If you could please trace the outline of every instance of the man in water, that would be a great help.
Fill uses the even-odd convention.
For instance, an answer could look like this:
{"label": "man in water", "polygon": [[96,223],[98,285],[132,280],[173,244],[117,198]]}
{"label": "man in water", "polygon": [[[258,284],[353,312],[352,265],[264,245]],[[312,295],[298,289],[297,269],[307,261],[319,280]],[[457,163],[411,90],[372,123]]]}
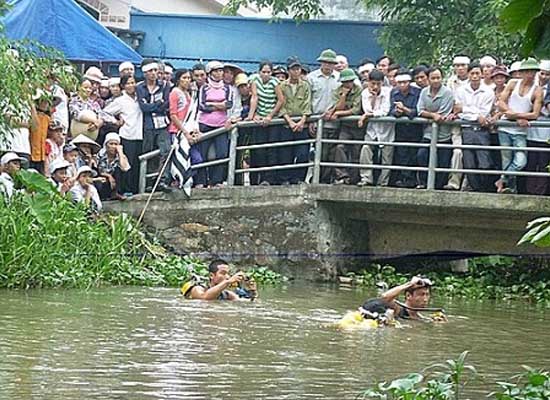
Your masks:
{"label": "man in water", "polygon": [[[257,288],[255,282],[251,280],[247,281],[248,286],[246,289],[239,286],[244,281],[248,279],[242,271],[230,276],[228,263],[223,260],[219,259],[211,262],[209,266],[209,273],[210,277],[208,286],[206,287],[197,283],[191,282],[186,283],[182,288],[183,295],[187,298],[205,300],[228,300],[233,301],[241,298],[252,299],[257,298]],[[238,287],[236,291],[230,290],[236,284]]]}
{"label": "man in water", "polygon": [[[389,304],[390,307],[394,309],[397,318],[421,320],[419,319],[427,319],[418,313],[423,309],[427,311],[434,311],[434,309],[427,309],[431,294],[432,281],[426,278],[415,276],[409,282],[392,288],[388,290],[381,295],[380,299]],[[405,293],[405,303],[399,303],[396,298],[403,293]]]}

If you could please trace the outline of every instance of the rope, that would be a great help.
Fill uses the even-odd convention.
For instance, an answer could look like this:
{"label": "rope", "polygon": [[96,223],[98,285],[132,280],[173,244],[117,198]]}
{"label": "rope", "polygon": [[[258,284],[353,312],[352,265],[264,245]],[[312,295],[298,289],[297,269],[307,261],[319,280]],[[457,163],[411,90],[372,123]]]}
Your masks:
{"label": "rope", "polygon": [[173,153],[176,147],[173,143],[171,149],[158,175],[154,185],[145,205],[139,217],[136,225],[136,229],[140,226],[146,211],[151,201],[152,197],[156,190],[163,176],[165,170],[167,166],[171,159]]}

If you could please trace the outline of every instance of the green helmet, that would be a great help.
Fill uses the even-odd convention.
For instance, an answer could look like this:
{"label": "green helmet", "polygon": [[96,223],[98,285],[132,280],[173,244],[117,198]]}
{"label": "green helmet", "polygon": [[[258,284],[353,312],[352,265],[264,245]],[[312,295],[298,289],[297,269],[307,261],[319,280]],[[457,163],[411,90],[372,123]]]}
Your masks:
{"label": "green helmet", "polygon": [[337,55],[335,51],[331,49],[327,49],[322,51],[320,55],[317,59],[317,61],[322,62],[332,63],[336,64],[337,62],[336,57]]}

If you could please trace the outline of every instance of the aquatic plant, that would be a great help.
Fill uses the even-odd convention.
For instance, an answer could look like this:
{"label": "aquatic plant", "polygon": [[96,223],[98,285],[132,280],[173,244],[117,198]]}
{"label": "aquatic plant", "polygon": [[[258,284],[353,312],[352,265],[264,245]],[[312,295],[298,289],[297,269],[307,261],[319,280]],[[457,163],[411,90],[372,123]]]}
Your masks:
{"label": "aquatic plant", "polygon": [[[477,377],[477,372],[475,367],[466,363],[468,352],[466,351],[459,355],[457,359],[450,359],[443,363],[432,365],[426,368],[420,373],[411,373],[390,382],[379,383],[373,388],[368,389],[358,395],[355,399],[404,400],[460,400],[462,392],[469,382],[468,376]],[[501,400],[550,400],[550,372],[543,370],[537,370],[524,366],[525,372],[510,379],[514,382],[496,382],[502,390],[490,393],[486,396]]]}
{"label": "aquatic plant", "polygon": [[[78,287],[85,288],[108,284],[115,285],[178,286],[192,277],[208,279],[208,266],[197,258],[171,254],[153,237],[149,237],[137,227],[134,220],[126,214],[92,216],[84,205],[75,203],[61,196],[42,175],[21,170],[16,179],[18,186],[25,189],[8,201],[0,196],[0,287],[15,288],[48,287]],[[261,285],[274,285],[284,281],[283,276],[263,266],[246,271]]]}
{"label": "aquatic plant", "polygon": [[532,258],[517,258],[497,256],[490,256],[471,259],[468,264],[468,272],[459,274],[439,269],[430,271],[426,266],[422,265],[407,271],[407,274],[397,271],[395,267],[387,265],[373,264],[358,273],[350,274],[356,284],[369,287],[378,287],[382,289],[407,282],[411,276],[418,274],[428,277],[435,282],[435,290],[438,295],[450,297],[464,297],[470,299],[522,299],[546,306],[550,306],[550,265],[543,259],[538,261]]}
{"label": "aquatic plant", "polygon": [[278,285],[288,280],[288,278],[274,271],[273,271],[266,267],[253,267],[246,270],[246,274],[254,279],[258,284],[263,285]]}
{"label": "aquatic plant", "polygon": [[8,201],[0,197],[0,287],[15,288],[46,287],[90,287],[104,284],[123,285],[152,285],[177,286],[191,274],[204,272],[207,268],[196,259],[171,255],[159,245],[151,240],[135,226],[134,221],[126,215],[92,217],[84,205],[72,203],[69,199],[61,197],[43,176],[22,170],[17,177],[18,185],[25,187],[25,192],[17,193]]}
{"label": "aquatic plant", "polygon": [[[471,372],[474,376],[478,374],[474,367],[465,363],[468,352],[464,351],[456,360],[450,359],[442,364],[435,364],[425,368],[422,374],[418,373],[412,373],[400,378],[394,380],[389,383],[383,382],[378,384],[375,388],[367,390],[357,397],[363,399],[400,400],[459,400],[462,388],[469,382],[465,378],[467,372]],[[429,374],[430,370],[433,377],[429,379]]]}
{"label": "aquatic plant", "polygon": [[511,378],[512,382],[497,382],[501,389],[502,390],[493,392],[487,397],[493,397],[499,400],[546,400],[550,399],[550,373],[547,371],[534,369],[527,366],[522,366],[526,371]]}

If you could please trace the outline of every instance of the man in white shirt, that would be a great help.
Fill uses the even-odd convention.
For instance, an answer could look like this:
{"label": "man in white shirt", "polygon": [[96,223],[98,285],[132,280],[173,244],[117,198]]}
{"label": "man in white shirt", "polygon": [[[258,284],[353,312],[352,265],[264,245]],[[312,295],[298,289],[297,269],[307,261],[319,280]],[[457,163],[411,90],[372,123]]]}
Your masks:
{"label": "man in white shirt", "polygon": [[[487,120],[490,115],[495,99],[494,91],[489,87],[482,84],[482,69],[479,63],[473,63],[468,66],[468,76],[469,84],[458,88],[455,95],[454,113],[461,119],[465,121],[477,122],[481,125],[474,124],[470,125],[466,124],[462,124],[462,140],[464,145],[475,145],[490,146],[490,134],[487,128],[488,124]],[[491,165],[491,158],[489,150],[463,150],[463,160],[465,169],[490,169]],[[467,174],[469,188],[475,191],[487,191],[489,188],[489,175],[471,174]]]}
{"label": "man in white shirt", "polygon": [[0,195],[2,195],[9,199],[12,197],[15,191],[14,184],[14,178],[21,168],[21,162],[25,160],[13,152],[9,152],[0,157],[0,168],[2,172],[0,175]]}
{"label": "man in white shirt", "polygon": [[[456,55],[453,60],[453,67],[454,73],[447,82],[447,85],[455,96],[458,89],[468,85],[468,66],[471,61],[469,57],[464,55]],[[442,188],[449,190],[458,190],[461,188],[462,178],[462,174],[456,172],[454,173],[450,173],[448,183]],[[463,166],[463,158],[461,149],[453,149],[453,152],[451,160],[451,169],[461,169]],[[452,145],[462,145],[462,138],[460,126],[453,126],[451,131],[452,135]]]}
{"label": "man in white shirt", "polygon": [[[370,141],[389,142],[393,142],[395,137],[394,123],[368,122],[368,118],[388,116],[390,109],[390,101],[391,89],[387,87],[383,87],[384,81],[384,74],[378,70],[373,70],[369,75],[368,87],[362,93],[362,102],[363,114],[358,122],[358,127],[363,128],[367,122],[365,140]],[[363,145],[361,150],[360,159],[360,164],[373,164],[374,158],[374,152],[378,147],[379,157],[382,165],[391,165],[393,160],[393,146],[385,146]],[[360,169],[361,180],[358,184],[359,186],[374,185],[374,174],[372,169]],[[382,170],[378,178],[378,185],[385,186],[389,185],[390,170]]]}

